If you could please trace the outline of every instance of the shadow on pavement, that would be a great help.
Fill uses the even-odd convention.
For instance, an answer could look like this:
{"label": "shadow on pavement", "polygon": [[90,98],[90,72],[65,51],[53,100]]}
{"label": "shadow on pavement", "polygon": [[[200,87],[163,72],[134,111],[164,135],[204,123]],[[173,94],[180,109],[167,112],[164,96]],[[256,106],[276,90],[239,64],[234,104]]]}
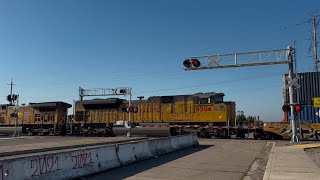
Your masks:
{"label": "shadow on pavement", "polygon": [[189,155],[192,154],[199,152],[208,148],[213,147],[213,145],[199,145],[194,147],[182,150],[177,151],[157,157],[156,157],[138,162],[125,166],[110,170],[91,176],[84,177],[80,178],[81,180],[85,179],[96,180],[102,180],[106,179],[119,180],[127,178],[133,176],[142,172],[150,169],[156,167]]}

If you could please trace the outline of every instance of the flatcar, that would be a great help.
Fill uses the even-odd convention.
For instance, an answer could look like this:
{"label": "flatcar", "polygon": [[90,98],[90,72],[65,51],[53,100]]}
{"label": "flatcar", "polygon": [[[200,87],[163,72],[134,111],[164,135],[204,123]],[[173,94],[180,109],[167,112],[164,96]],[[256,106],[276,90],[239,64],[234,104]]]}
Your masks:
{"label": "flatcar", "polygon": [[[255,134],[254,138],[257,139],[290,139],[292,134],[292,129],[290,123],[291,122],[284,121],[282,122],[265,122],[260,130],[255,132]],[[318,140],[320,136],[320,123],[302,123],[298,129],[297,127],[297,131],[300,136],[301,140]]]}

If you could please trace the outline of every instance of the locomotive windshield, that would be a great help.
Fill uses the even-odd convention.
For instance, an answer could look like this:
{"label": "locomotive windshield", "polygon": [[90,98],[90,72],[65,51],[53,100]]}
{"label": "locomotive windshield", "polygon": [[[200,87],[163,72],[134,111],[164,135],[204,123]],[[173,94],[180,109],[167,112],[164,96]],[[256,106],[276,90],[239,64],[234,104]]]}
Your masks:
{"label": "locomotive windshield", "polygon": [[207,98],[199,98],[199,104],[209,104],[222,103],[223,101],[223,96],[219,95],[213,95],[215,96],[211,96]]}

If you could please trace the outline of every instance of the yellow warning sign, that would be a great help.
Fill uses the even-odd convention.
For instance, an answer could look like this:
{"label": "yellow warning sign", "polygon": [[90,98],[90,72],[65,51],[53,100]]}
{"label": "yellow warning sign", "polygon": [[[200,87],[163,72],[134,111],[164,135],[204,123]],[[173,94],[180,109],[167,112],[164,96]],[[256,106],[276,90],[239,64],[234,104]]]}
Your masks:
{"label": "yellow warning sign", "polygon": [[314,98],[313,100],[314,104],[314,108],[320,108],[320,98]]}
{"label": "yellow warning sign", "polygon": [[18,117],[21,118],[23,114],[21,113],[23,112],[18,112]]}

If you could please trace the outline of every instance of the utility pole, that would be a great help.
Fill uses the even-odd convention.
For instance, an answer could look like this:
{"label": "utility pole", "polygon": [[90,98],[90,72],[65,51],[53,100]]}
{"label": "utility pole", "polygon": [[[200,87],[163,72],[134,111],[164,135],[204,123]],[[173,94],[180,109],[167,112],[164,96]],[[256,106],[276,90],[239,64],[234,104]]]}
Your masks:
{"label": "utility pole", "polygon": [[316,32],[317,34],[316,29],[317,31],[316,27],[317,28],[316,18],[313,18],[313,37],[314,49],[313,47],[314,55],[314,72],[318,72],[318,61],[319,63],[317,56],[317,41]]}

